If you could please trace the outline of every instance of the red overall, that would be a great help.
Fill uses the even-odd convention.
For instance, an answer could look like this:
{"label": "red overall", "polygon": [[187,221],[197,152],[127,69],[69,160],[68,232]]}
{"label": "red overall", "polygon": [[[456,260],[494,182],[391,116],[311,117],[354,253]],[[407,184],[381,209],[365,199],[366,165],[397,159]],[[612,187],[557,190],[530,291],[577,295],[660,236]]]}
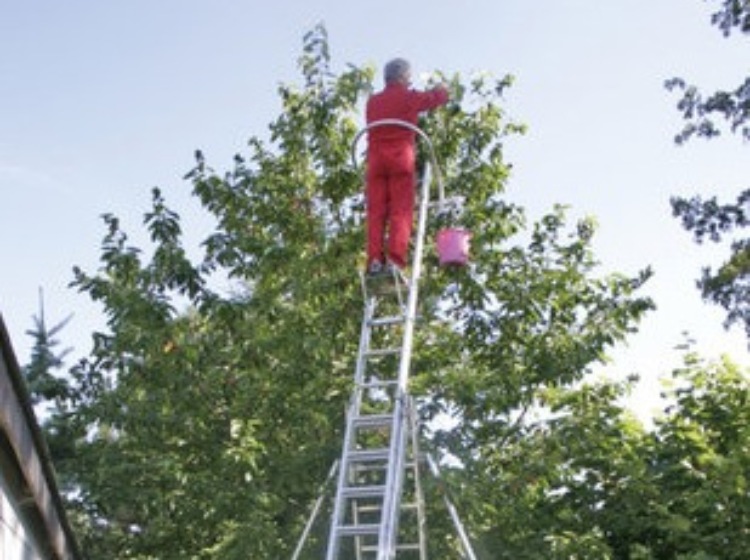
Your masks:
{"label": "red overall", "polygon": [[[366,183],[367,217],[367,266],[374,261],[385,262],[386,257],[402,269],[406,264],[413,219],[415,176],[415,132],[403,127],[384,126],[371,128],[368,133],[368,149]],[[366,119],[368,124],[384,119],[398,119],[416,125],[419,113],[445,104],[448,100],[448,92],[443,87],[424,92],[412,90],[400,83],[389,83],[383,91],[372,96],[367,102]],[[386,227],[388,231],[388,246],[385,252]]]}

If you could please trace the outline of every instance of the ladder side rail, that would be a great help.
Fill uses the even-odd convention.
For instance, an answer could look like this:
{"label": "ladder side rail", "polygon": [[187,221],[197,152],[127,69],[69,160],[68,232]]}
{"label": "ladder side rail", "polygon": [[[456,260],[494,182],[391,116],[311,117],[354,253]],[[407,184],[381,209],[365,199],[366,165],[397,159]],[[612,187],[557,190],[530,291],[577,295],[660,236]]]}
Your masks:
{"label": "ladder side rail", "polygon": [[340,543],[338,529],[344,518],[346,502],[342,490],[346,487],[349,474],[349,465],[346,457],[351,448],[356,430],[353,424],[353,419],[359,414],[361,397],[361,392],[358,388],[362,383],[366,361],[365,356],[369,348],[371,332],[370,324],[374,311],[375,303],[374,299],[367,299],[365,305],[365,310],[362,324],[357,362],[355,372],[355,385],[347,411],[345,432],[341,455],[336,493],[334,500],[334,510],[331,517],[332,522],[329,531],[329,537],[326,560],[337,560]]}
{"label": "ladder side rail", "polygon": [[426,528],[426,506],[421,483],[420,463],[421,456],[419,444],[419,424],[415,402],[413,398],[409,399],[409,427],[411,443],[415,491],[415,499],[417,510],[419,556],[420,560],[427,560],[428,556],[427,551]]}
{"label": "ladder side rail", "polygon": [[390,560],[395,557],[395,553],[397,541],[401,493],[403,481],[405,446],[406,440],[404,426],[404,409],[403,396],[399,395],[396,399],[394,406],[394,423],[389,452],[388,470],[386,476],[386,480],[379,537],[380,548],[378,552],[378,560]]}
{"label": "ladder side rail", "polygon": [[354,379],[355,389],[361,386],[364,381],[367,359],[367,353],[370,349],[371,329],[371,322],[374,316],[375,312],[376,303],[374,298],[367,298],[365,304],[365,311],[361,328],[359,347]]}
{"label": "ladder side rail", "polygon": [[419,215],[417,233],[412,266],[412,272],[405,316],[403,345],[399,369],[398,385],[404,396],[408,393],[408,383],[413,343],[413,338],[418,298],[418,288],[422,267],[422,258],[424,250],[424,239],[426,230],[429,195],[429,185],[431,178],[430,170],[431,166],[428,164],[422,184],[422,191],[419,203]]}
{"label": "ladder side rail", "polygon": [[[354,544],[355,560],[363,560],[363,550],[362,541],[363,537],[361,535],[353,536]],[[356,501],[353,501],[350,505],[352,511],[353,525],[360,525],[358,505]]]}
{"label": "ladder side rail", "polygon": [[[375,316],[376,304],[375,298],[368,297],[365,290],[365,299],[366,311],[364,315],[357,360],[355,371],[353,395],[349,413],[352,418],[361,416],[364,388],[368,362],[368,356],[371,347],[372,327],[372,321]],[[360,526],[359,506],[357,500],[342,500],[342,509],[348,505],[351,510],[352,526]],[[349,442],[342,451],[343,460],[349,469],[349,454],[357,444],[351,440],[357,432],[349,422],[346,430],[352,430]],[[363,535],[352,536],[356,560],[364,560],[362,551]],[[343,515],[337,524],[343,524]],[[339,536],[339,547],[343,537]]]}
{"label": "ladder side rail", "polygon": [[[394,554],[398,530],[398,521],[402,488],[406,437],[403,427],[405,417],[404,412],[405,401],[408,397],[408,385],[418,293],[418,284],[421,271],[422,258],[427,220],[430,181],[431,183],[430,166],[428,164],[422,183],[422,190],[419,203],[419,215],[417,233],[412,266],[409,294],[405,316],[404,329],[394,416],[394,433],[399,437],[393,437],[391,442],[383,512],[383,521],[380,538],[382,554]],[[393,556],[381,556],[382,560],[388,560]]]}
{"label": "ladder side rail", "polygon": [[402,404],[402,410],[404,421],[400,424],[401,431],[399,435],[402,439],[402,443],[400,447],[402,451],[402,467],[395,471],[395,481],[392,488],[399,488],[398,497],[399,501],[393,522],[385,532],[389,540],[382,541],[387,545],[382,547],[378,560],[390,560],[395,557],[395,553],[398,549],[398,517],[401,513],[400,503],[406,470],[404,463],[406,460],[407,446],[411,444],[411,456],[410,461],[412,465],[414,480],[414,497],[416,506],[418,541],[416,547],[419,553],[420,560],[427,560],[426,523],[424,496],[422,491],[419,470],[419,460],[421,455],[419,450],[417,417],[413,399],[407,395]]}
{"label": "ladder side rail", "polygon": [[335,460],[323,484],[320,489],[318,497],[315,502],[314,506],[309,517],[302,534],[294,551],[291,560],[298,560],[299,557],[308,538],[314,523],[318,515],[324,499],[325,497],[325,490],[335,475],[339,465],[339,461]]}
{"label": "ladder side rail", "polygon": [[[459,517],[457,510],[449,498],[446,491],[443,494],[443,500],[458,534],[460,540],[466,556],[467,560],[478,560],[474,552],[464,527]],[[436,480],[442,481],[441,474],[437,463],[429,452],[426,456],[429,467]]]}

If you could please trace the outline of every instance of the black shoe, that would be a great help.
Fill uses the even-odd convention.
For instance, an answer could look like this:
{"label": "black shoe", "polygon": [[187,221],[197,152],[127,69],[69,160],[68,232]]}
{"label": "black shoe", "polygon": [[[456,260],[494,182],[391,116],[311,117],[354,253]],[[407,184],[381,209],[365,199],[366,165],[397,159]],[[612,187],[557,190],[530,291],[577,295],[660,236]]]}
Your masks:
{"label": "black shoe", "polygon": [[382,274],[384,270],[383,264],[377,260],[373,260],[370,264],[367,270],[368,276],[376,276]]}

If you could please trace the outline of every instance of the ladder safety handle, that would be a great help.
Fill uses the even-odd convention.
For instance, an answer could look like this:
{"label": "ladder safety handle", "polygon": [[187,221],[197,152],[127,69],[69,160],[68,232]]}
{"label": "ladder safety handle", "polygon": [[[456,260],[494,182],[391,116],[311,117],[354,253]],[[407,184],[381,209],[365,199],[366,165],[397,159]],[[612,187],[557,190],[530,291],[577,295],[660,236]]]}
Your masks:
{"label": "ladder safety handle", "polygon": [[[387,126],[395,126],[408,129],[417,134],[424,142],[427,146],[430,160],[430,164],[434,172],[435,179],[438,189],[438,205],[441,213],[445,198],[442,179],[432,141],[424,131],[410,122],[398,119],[381,119],[370,123],[357,132],[352,142],[352,161],[354,168],[358,167],[356,148],[360,138],[372,129]],[[428,195],[428,188],[425,188],[426,192]]]}

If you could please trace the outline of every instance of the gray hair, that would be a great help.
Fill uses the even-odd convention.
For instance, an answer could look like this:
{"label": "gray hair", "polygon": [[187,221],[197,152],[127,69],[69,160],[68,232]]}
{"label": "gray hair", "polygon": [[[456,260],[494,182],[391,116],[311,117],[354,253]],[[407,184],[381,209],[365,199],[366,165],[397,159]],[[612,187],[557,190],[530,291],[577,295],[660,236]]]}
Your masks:
{"label": "gray hair", "polygon": [[386,63],[384,71],[384,78],[386,83],[389,83],[401,80],[409,74],[410,70],[410,65],[408,61],[402,58],[396,58]]}

